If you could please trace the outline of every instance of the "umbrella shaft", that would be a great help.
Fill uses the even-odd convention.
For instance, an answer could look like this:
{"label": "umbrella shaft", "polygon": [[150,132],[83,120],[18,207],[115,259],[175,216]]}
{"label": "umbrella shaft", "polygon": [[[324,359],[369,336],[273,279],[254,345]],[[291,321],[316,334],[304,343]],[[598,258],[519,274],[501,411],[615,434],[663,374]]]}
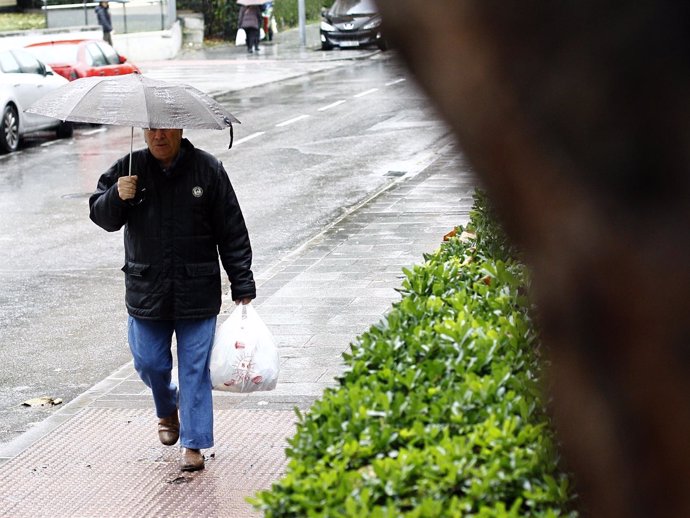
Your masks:
{"label": "umbrella shaft", "polygon": [[133,140],[134,128],[132,125],[131,132],[130,148],[129,165],[129,176],[131,176],[132,172],[132,160],[133,144]]}

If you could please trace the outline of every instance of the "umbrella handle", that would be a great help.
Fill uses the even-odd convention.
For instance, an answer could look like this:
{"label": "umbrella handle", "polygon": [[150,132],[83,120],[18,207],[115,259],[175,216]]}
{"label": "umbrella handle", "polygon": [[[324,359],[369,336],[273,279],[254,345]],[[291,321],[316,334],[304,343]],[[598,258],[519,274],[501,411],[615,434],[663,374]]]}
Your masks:
{"label": "umbrella handle", "polygon": [[134,127],[131,127],[131,136],[130,147],[129,166],[129,170],[128,175],[131,176],[132,172],[132,161],[133,141]]}

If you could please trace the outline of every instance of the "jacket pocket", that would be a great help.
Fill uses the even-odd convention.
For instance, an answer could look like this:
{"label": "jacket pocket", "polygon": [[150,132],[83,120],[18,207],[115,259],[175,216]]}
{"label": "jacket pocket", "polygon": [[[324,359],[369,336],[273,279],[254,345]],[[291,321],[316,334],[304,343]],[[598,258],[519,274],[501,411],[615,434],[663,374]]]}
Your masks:
{"label": "jacket pocket", "polygon": [[220,274],[220,267],[218,262],[208,262],[206,263],[197,263],[189,264],[185,265],[187,275],[190,277],[197,277],[214,276]]}
{"label": "jacket pocket", "polygon": [[145,272],[150,268],[150,264],[137,263],[128,261],[122,268],[121,270],[128,275],[135,277],[143,277]]}

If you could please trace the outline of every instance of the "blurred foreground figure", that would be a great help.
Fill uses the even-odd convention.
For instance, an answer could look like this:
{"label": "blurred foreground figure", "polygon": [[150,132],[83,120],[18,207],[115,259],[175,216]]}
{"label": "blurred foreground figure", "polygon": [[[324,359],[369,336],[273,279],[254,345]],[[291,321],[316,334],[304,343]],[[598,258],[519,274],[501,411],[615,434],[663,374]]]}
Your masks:
{"label": "blurred foreground figure", "polygon": [[387,35],[453,129],[515,242],[521,247],[533,273],[533,293],[550,370],[552,408],[568,467],[575,475],[583,516],[610,517],[690,517],[690,254],[690,3],[661,0],[626,2],[576,1],[515,3],[480,0],[377,0]]}

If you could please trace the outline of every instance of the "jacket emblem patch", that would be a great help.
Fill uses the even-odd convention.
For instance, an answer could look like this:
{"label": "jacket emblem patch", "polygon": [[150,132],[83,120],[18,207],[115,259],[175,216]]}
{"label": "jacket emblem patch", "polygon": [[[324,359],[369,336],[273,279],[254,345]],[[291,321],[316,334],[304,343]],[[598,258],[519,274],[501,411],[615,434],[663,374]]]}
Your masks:
{"label": "jacket emblem patch", "polygon": [[203,195],[203,188],[199,186],[195,186],[192,190],[192,193],[194,197],[199,198]]}

